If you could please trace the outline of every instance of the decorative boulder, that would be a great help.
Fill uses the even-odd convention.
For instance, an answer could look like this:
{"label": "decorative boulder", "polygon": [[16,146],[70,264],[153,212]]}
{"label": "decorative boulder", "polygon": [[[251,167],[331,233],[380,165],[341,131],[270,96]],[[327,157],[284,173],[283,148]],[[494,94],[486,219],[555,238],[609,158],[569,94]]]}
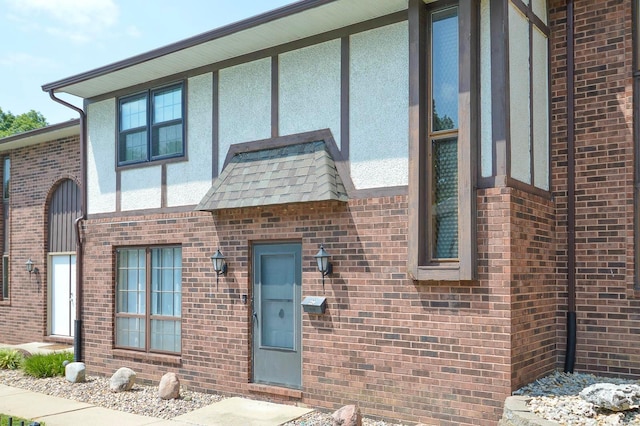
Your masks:
{"label": "decorative boulder", "polygon": [[339,409],[332,414],[333,426],[362,426],[362,419],[361,412],[358,406],[354,405],[348,405]]}
{"label": "decorative boulder", "polygon": [[180,396],[180,382],[176,374],[170,372],[163,375],[160,381],[158,390],[158,394],[160,398],[165,400],[174,399],[178,399]]}
{"label": "decorative boulder", "polygon": [[65,367],[65,376],[66,380],[72,383],[78,383],[85,382],[86,378],[86,365],[82,362],[69,362]]}
{"label": "decorative boulder", "polygon": [[136,373],[131,369],[126,367],[122,367],[116,371],[113,375],[110,380],[110,390],[113,392],[120,392],[127,391],[131,390],[134,385],[136,377]]}
{"label": "decorative boulder", "polygon": [[610,383],[600,383],[589,386],[581,391],[579,395],[584,400],[593,404],[594,406],[616,412],[634,409],[640,406],[640,385],[624,384],[618,385]]}

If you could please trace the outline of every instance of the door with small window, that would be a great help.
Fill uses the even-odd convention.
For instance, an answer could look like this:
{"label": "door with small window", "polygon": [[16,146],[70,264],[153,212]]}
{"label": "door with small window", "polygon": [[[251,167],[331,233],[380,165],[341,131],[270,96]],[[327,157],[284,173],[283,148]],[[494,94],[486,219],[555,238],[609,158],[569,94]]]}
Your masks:
{"label": "door with small window", "polygon": [[257,383],[271,384],[294,388],[301,388],[301,327],[302,323],[301,308],[301,245],[296,243],[285,244],[258,244],[254,246],[253,261],[253,380]]}

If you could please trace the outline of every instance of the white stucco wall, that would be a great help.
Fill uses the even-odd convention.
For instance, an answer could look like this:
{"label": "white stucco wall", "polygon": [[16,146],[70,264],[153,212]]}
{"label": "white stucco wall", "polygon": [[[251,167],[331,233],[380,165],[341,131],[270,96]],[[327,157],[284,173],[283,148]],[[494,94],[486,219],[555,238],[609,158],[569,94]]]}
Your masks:
{"label": "white stucco wall", "polygon": [[218,102],[219,112],[219,170],[221,171],[228,149],[231,144],[270,138],[271,134],[271,58],[260,60],[220,70],[219,75],[219,98]]}
{"label": "white stucco wall", "polygon": [[404,185],[408,183],[408,23],[402,22],[350,36],[350,119],[350,159],[352,180],[357,189]]}
{"label": "white stucco wall", "polygon": [[338,147],[340,147],[340,117],[341,81],[340,77],[341,67],[341,43],[338,39],[286,53],[279,56],[279,132],[281,136],[326,128],[330,128]]}
{"label": "white stucco wall", "polygon": [[161,166],[158,166],[127,170],[121,171],[121,211],[158,208],[161,208]]}
{"label": "white stucco wall", "polygon": [[167,165],[167,203],[169,207],[174,206],[191,205],[199,203],[210,187],[212,180],[212,113],[213,73],[209,73],[190,78],[187,85],[188,94],[187,99],[187,146],[188,162],[171,163]]}
{"label": "white stucco wall", "polygon": [[114,166],[116,147],[115,110],[116,112],[115,99],[109,99],[103,101],[90,104],[87,109],[88,123],[87,134],[88,138],[87,149],[87,176],[88,182],[87,189],[87,210],[88,214],[108,213],[116,211],[116,175]]}
{"label": "white stucco wall", "polygon": [[492,175],[493,161],[492,127],[491,78],[491,53],[490,18],[490,0],[481,0],[480,43],[480,71],[481,79],[480,96],[482,120],[480,120],[481,124],[481,176],[487,177]]}
{"label": "white stucco wall", "polygon": [[510,3],[509,8],[509,70],[510,88],[511,169],[511,176],[525,183],[531,183],[531,149],[530,136],[531,132],[530,113],[530,95],[529,44],[529,27],[528,22],[515,6]]}

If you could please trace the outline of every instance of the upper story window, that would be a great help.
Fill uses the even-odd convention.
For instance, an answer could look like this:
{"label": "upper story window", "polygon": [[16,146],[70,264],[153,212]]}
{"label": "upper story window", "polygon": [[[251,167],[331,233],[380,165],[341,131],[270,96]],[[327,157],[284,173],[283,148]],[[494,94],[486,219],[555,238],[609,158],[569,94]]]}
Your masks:
{"label": "upper story window", "polygon": [[478,73],[477,66],[478,3],[472,0],[439,2],[426,5],[420,0],[411,0],[409,4],[410,64],[410,144],[408,271],[415,280],[471,280],[475,278],[475,259],[476,247],[474,223],[477,131],[474,121],[477,114]]}
{"label": "upper story window", "polygon": [[147,162],[176,157],[181,157],[185,155],[184,132],[183,120],[184,116],[183,85],[179,84],[153,90],[119,99],[119,124],[118,165],[123,165]]}
{"label": "upper story window", "polygon": [[9,199],[10,191],[10,160],[9,156],[4,158],[3,169],[3,197],[4,201]]}

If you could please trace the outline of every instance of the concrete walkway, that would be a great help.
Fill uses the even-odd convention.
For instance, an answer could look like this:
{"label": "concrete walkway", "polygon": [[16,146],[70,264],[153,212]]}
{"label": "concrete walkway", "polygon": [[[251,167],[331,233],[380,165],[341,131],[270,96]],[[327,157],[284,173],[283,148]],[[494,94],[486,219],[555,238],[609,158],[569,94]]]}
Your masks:
{"label": "concrete walkway", "polygon": [[[99,407],[89,404],[33,392],[0,384],[0,413],[46,423],[47,426],[92,425],[90,426],[140,426],[144,425],[165,426],[277,426],[296,419],[314,410],[311,409],[235,397],[229,398],[183,415],[167,420],[128,413]],[[32,353],[42,353],[74,349],[58,345],[42,343],[29,343],[21,345],[0,345],[0,347],[22,348]]]}
{"label": "concrete walkway", "polygon": [[137,415],[95,406],[90,404],[55,397],[8,386],[0,385],[0,413],[21,417],[40,422],[45,422],[47,426],[89,425],[94,426],[137,426],[148,425],[161,426],[277,426],[305,415],[313,410],[294,406],[284,405],[242,398],[229,398],[205,407],[177,417],[171,420],[167,420]]}

